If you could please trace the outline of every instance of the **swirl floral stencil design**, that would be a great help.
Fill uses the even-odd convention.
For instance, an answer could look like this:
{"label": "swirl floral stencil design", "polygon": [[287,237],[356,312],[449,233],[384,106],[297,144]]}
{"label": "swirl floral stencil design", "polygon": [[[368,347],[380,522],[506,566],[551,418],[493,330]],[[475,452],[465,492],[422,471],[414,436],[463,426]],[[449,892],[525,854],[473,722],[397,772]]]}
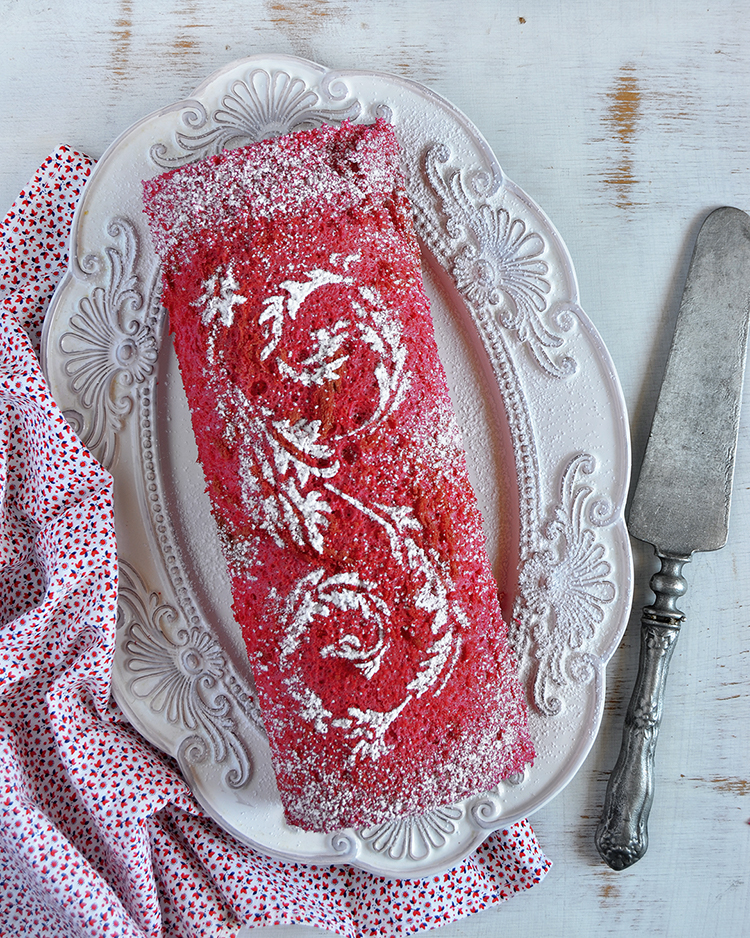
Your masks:
{"label": "swirl floral stencil design", "polygon": [[71,390],[86,414],[67,409],[65,416],[79,435],[104,466],[109,468],[115,459],[117,436],[134,407],[133,392],[153,375],[158,353],[162,314],[156,288],[145,289],[136,273],[139,251],[135,225],[125,218],[114,218],[107,227],[107,231],[117,244],[103,249],[108,266],[104,281],[80,300],[77,312],[71,317],[68,329],[59,339]]}
{"label": "swirl floral stencil design", "polygon": [[[340,379],[339,371],[348,360],[366,348],[372,380],[358,421],[325,431],[319,419],[295,419],[274,412],[263,398],[255,399],[231,383],[227,356],[236,309],[246,302],[231,268],[220,267],[205,282],[197,304],[204,324],[208,327],[206,380],[221,411],[232,416],[226,432],[239,441],[243,506],[257,525],[281,548],[302,547],[325,559],[332,496],[376,523],[396,563],[417,578],[421,587],[408,597],[414,608],[432,617],[432,641],[399,699],[387,711],[350,705],[344,715],[337,716],[303,678],[310,653],[310,638],[323,623],[354,615],[352,623],[338,639],[314,651],[323,658],[349,660],[369,683],[376,677],[390,645],[388,621],[392,613],[373,578],[354,571],[329,576],[322,565],[301,578],[288,596],[273,596],[283,634],[279,663],[285,686],[301,717],[323,736],[336,726],[350,746],[350,765],[377,759],[387,751],[385,740],[388,729],[410,703],[428,693],[438,696],[458,663],[462,645],[461,630],[467,625],[464,611],[451,596],[453,586],[436,549],[426,546],[423,527],[410,506],[365,503],[347,490],[347,479],[333,443],[361,439],[375,430],[398,408],[411,381],[399,321],[376,289],[360,285],[350,272],[360,255],[332,255],[330,269],[319,266],[285,282],[265,300],[258,322],[263,342],[260,361],[275,361],[281,381],[307,388],[327,388]],[[335,324],[311,330],[303,360],[294,358],[292,337],[305,303],[323,288],[351,288],[353,295],[343,292]],[[249,556],[254,547],[249,541],[241,547]]]}

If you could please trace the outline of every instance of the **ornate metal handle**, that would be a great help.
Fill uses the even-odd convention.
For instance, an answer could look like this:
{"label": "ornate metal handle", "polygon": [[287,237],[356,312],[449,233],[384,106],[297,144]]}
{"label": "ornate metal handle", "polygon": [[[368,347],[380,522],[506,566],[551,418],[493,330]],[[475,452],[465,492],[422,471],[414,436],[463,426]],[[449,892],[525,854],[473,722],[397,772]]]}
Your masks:
{"label": "ornate metal handle", "polygon": [[645,854],[648,844],[647,822],[653,800],[653,779],[654,757],[662,715],[664,690],[670,661],[685,615],[675,607],[675,601],[686,592],[687,584],[681,574],[682,567],[690,558],[659,555],[662,569],[651,578],[650,585],[656,596],[655,602],[642,610],[639,667],[635,685],[625,719],[621,749],[607,787],[603,814],[595,835],[596,846],[603,859],[615,870],[621,870],[633,864]]}

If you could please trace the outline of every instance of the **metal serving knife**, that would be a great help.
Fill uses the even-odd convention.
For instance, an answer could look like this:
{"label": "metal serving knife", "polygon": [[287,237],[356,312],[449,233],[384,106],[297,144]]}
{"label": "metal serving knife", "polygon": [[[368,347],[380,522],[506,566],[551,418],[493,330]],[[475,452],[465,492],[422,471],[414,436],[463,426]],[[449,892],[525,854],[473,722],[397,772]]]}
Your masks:
{"label": "metal serving knife", "polygon": [[717,550],[726,543],[750,314],[750,217],[738,209],[726,207],[713,211],[704,221],[694,249],[664,377],[628,521],[630,534],[653,545],[662,567],[649,581],[656,600],[642,610],[640,661],[635,686],[625,719],[621,751],[608,783],[603,814],[594,839],[600,855],[615,871],[629,867],[644,855],[648,846],[647,821],[653,799],[653,762],[662,713],[662,700],[671,656],[685,616],[675,605],[688,587],[681,570],[695,551]]}

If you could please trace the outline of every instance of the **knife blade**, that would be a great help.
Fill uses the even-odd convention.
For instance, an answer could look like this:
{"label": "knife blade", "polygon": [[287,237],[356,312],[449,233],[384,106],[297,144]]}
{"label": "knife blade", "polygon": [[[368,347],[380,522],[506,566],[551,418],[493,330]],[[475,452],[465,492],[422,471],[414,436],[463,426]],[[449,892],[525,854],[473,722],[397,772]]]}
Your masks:
{"label": "knife blade", "polygon": [[640,659],[636,681],[625,719],[621,749],[607,786],[603,814],[594,837],[601,858],[617,871],[632,865],[646,853],[648,842],[647,822],[654,794],[654,755],[662,717],[663,697],[671,656],[685,616],[675,605],[688,588],[681,571],[695,552],[717,550],[726,544],[750,316],[750,217],[738,209],[727,207],[714,210],[703,223],[694,248],[658,401],[628,520],[630,534],[653,545],[662,567],[649,581],[656,600],[642,610]]}

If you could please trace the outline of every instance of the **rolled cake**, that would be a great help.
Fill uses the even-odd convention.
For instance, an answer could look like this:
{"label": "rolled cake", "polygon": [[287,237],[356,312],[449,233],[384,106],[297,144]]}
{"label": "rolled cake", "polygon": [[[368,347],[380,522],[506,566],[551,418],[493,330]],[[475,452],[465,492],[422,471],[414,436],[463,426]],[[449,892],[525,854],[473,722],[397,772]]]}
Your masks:
{"label": "rolled cake", "polygon": [[367,827],[397,816],[420,813],[490,789],[534,759],[525,706],[486,551],[481,520],[438,352],[393,129],[381,119],[373,125],[324,126],[233,150],[167,173],[144,184],[145,209],[162,268],[163,292],[205,479],[232,585],[234,611],[247,647],[287,822],[315,832]]}

